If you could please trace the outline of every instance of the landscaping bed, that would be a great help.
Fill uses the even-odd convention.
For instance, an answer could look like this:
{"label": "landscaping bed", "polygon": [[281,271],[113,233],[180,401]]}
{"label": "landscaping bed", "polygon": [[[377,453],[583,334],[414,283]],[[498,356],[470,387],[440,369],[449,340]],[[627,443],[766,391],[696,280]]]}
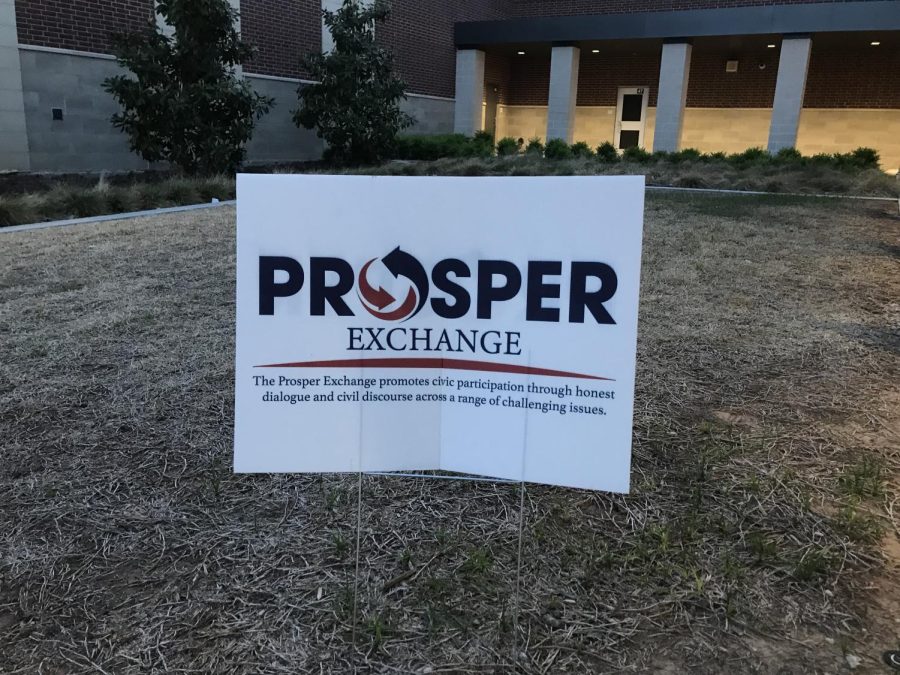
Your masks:
{"label": "landscaping bed", "polygon": [[[645,175],[648,185],[801,194],[849,195],[900,198],[900,180],[879,170],[877,154],[863,147],[851,153],[803,157],[791,149],[773,156],[758,148],[734,155],[704,154],[689,149],[674,153],[649,153],[634,147],[621,155],[608,143],[594,150],[581,142],[571,146],[553,140],[545,146],[536,139],[521,147],[512,139],[503,139],[495,146],[491,137],[481,134],[471,137],[459,135],[409,137],[397,139],[396,159],[373,166],[349,167],[318,162],[246,167],[246,172],[339,173],[424,176],[441,175],[473,176],[606,175]],[[93,216],[234,199],[234,176],[180,177],[169,172],[151,171],[144,173],[99,175],[73,174],[57,176],[33,174],[12,174],[0,177],[0,227],[35,222]]]}
{"label": "landscaping bed", "polygon": [[[367,476],[362,479],[361,539],[356,577],[357,476],[235,475],[231,472],[234,323],[234,209],[225,208],[58,229],[0,233],[0,665],[5,672],[388,672],[842,672],[879,672],[881,651],[897,647],[900,599],[898,513],[900,454],[900,288],[897,205],[807,198],[650,193],[646,207],[631,496],[528,485],[521,500],[519,485]],[[521,568],[517,560],[519,527],[523,534]]]}

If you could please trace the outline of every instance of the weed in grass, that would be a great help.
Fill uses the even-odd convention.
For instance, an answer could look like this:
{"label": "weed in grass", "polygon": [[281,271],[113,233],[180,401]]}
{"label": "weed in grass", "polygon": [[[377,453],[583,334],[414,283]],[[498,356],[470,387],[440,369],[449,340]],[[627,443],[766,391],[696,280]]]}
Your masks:
{"label": "weed in grass", "polygon": [[382,650],[386,642],[390,630],[386,619],[382,615],[378,614],[368,618],[364,623],[365,632],[371,640],[372,648],[377,651]]}
{"label": "weed in grass", "polygon": [[884,487],[883,464],[878,458],[870,457],[865,457],[856,464],[845,467],[844,472],[838,480],[841,490],[848,495],[861,499],[882,496]]}
{"label": "weed in grass", "polygon": [[749,550],[754,556],[757,563],[761,563],[777,559],[778,549],[777,542],[764,532],[756,531],[752,531],[746,537],[746,543]]}
{"label": "weed in grass", "polygon": [[827,549],[811,547],[805,551],[799,559],[794,564],[792,570],[792,575],[796,580],[804,582],[815,582],[821,580],[829,574],[835,563],[835,559]]}
{"label": "weed in grass", "polygon": [[490,551],[485,548],[480,547],[472,550],[461,567],[461,571],[468,576],[473,577],[482,576],[491,569],[493,562],[493,557]]}
{"label": "weed in grass", "polygon": [[439,528],[434,532],[435,540],[439,546],[443,547],[447,545],[452,539],[452,534],[447,529],[443,528]]}
{"label": "weed in grass", "polygon": [[337,558],[342,560],[345,559],[350,550],[350,540],[343,532],[332,532],[330,539],[335,554]]}
{"label": "weed in grass", "polygon": [[343,490],[339,488],[330,488],[325,495],[325,506],[329,511],[333,511],[341,502],[345,501],[345,494]]}
{"label": "weed in grass", "polygon": [[876,517],[855,505],[848,505],[840,509],[834,521],[835,526],[837,530],[856,542],[871,544],[875,543],[881,539],[884,533],[884,529]]}

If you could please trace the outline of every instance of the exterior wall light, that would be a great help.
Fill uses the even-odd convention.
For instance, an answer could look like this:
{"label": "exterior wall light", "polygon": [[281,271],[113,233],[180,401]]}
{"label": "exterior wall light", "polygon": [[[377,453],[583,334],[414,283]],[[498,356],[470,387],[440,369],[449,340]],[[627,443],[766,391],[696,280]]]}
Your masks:
{"label": "exterior wall light", "polygon": [[768,44],[767,47],[771,49],[776,47],[776,44]]}
{"label": "exterior wall light", "polygon": [[869,43],[872,46],[878,46],[882,43],[879,41],[873,41]]}
{"label": "exterior wall light", "polygon": [[592,53],[596,54],[600,52],[600,50],[598,49],[594,49],[593,48]]}
{"label": "exterior wall light", "polygon": [[525,51],[518,51],[517,54],[520,55],[525,55]]}

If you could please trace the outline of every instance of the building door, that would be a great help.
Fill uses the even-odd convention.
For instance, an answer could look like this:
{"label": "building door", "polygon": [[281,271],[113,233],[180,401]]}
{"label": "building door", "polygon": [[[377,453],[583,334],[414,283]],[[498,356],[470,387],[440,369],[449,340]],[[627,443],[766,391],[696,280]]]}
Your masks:
{"label": "building door", "polygon": [[499,86],[492,84],[488,84],[485,88],[485,116],[483,129],[494,136],[496,131],[496,125],[497,111],[499,96]]}
{"label": "building door", "polygon": [[619,87],[618,92],[615,131],[615,146],[621,150],[633,147],[644,147],[644,131],[646,119],[648,102],[648,87]]}

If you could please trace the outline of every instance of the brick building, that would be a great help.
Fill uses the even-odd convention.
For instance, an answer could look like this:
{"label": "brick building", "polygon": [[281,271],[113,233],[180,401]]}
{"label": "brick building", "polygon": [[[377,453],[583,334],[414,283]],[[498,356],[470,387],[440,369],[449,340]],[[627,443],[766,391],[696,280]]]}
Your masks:
{"label": "brick building", "polygon": [[[406,106],[419,120],[414,133],[490,130],[499,136],[558,138],[671,150],[681,147],[733,152],[756,146],[772,149],[794,146],[805,153],[845,151],[863,145],[878,148],[888,171],[900,167],[900,0],[831,1],[792,0],[394,0],[392,18],[376,32],[380,42],[393,50],[409,96]],[[128,150],[126,138],[108,123],[116,103],[101,89],[101,81],[118,70],[109,52],[110,34],[140,28],[154,19],[153,0],[0,0],[0,169],[85,170],[142,168],[146,164]],[[295,128],[290,118],[298,87],[307,81],[299,60],[306,51],[329,49],[329,36],[323,32],[320,9],[337,5],[340,0],[229,0],[240,10],[243,37],[259,49],[256,58],[243,66],[243,74],[257,90],[276,98],[276,108],[261,121],[249,150],[250,160],[269,162],[317,157],[322,145],[311,132]]]}

